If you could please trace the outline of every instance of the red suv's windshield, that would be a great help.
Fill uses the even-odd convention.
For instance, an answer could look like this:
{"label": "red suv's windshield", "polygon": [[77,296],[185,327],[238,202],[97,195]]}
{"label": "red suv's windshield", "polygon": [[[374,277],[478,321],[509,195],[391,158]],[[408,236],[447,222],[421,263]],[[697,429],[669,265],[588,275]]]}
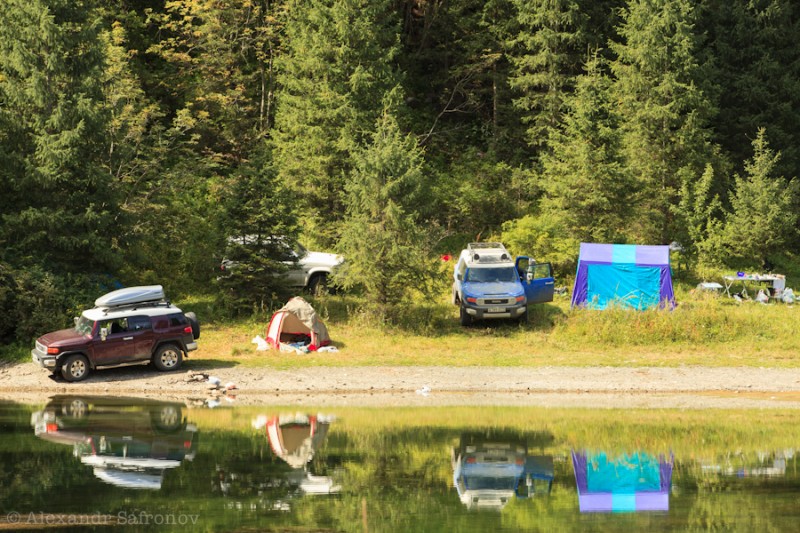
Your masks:
{"label": "red suv's windshield", "polygon": [[85,317],[86,316],[81,316],[76,323],[75,330],[80,334],[85,335],[89,335],[93,332],[94,321]]}

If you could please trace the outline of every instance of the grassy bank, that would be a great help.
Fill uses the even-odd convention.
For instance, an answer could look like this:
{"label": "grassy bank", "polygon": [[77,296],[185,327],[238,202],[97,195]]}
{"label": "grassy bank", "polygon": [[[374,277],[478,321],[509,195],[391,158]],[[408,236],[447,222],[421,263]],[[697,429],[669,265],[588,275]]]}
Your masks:
{"label": "grassy bank", "polygon": [[[361,302],[353,296],[330,295],[310,300],[327,325],[334,343],[340,350],[336,353],[313,353],[301,355],[273,351],[259,352],[251,340],[257,335],[264,337],[270,314],[265,313],[238,320],[214,320],[220,314],[209,297],[177,302],[185,310],[194,310],[201,319],[202,331],[199,350],[191,354],[190,361],[219,366],[264,366],[282,369],[318,365],[343,366],[409,365],[484,366],[679,366],[684,365],[794,367],[800,366],[800,335],[796,332],[800,317],[800,307],[781,304],[762,305],[754,302],[739,303],[729,298],[697,294],[685,287],[676,286],[676,295],[679,306],[673,311],[656,310],[640,312],[617,309],[602,311],[570,310],[568,296],[556,296],[554,303],[531,306],[528,324],[500,321],[488,321],[466,328],[459,325],[456,308],[442,294],[435,302],[410,305],[400,310],[389,324],[376,324],[372,317],[359,312]],[[30,345],[0,347],[0,360],[23,361],[29,359]]]}
{"label": "grassy bank", "polygon": [[264,336],[269,317],[265,316],[243,322],[215,323],[206,326],[196,358],[215,361],[219,364],[289,368],[317,365],[346,366],[357,365],[534,366],[560,365],[575,366],[607,365],[612,366],[678,366],[682,365],[800,367],[800,336],[796,331],[800,307],[780,304],[763,305],[751,302],[738,303],[731,299],[700,295],[678,288],[679,305],[674,311],[570,310],[568,297],[558,297],[554,303],[531,307],[529,324],[525,325],[508,322],[485,322],[466,328],[459,326],[456,308],[448,304],[444,295],[438,303],[411,306],[386,327],[373,324],[368,317],[354,313],[359,301],[341,296],[318,298],[312,302],[325,322],[339,353],[297,355],[272,351],[258,352],[251,341],[255,335]]}

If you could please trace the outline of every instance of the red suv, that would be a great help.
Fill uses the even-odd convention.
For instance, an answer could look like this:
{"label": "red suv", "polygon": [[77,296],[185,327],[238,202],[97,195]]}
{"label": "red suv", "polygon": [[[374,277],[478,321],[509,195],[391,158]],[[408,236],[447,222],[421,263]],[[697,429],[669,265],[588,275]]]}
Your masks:
{"label": "red suv", "polygon": [[118,366],[133,363],[152,362],[157,369],[164,371],[177,370],[188,352],[197,349],[197,340],[200,334],[199,324],[194,313],[185,313],[165,299],[163,288],[159,285],[121,289],[105,295],[95,300],[95,307],[83,312],[81,317],[75,317],[75,327],[45,334],[37,340],[31,355],[34,362],[69,381],[79,381],[85,379],[91,370],[103,367]]}

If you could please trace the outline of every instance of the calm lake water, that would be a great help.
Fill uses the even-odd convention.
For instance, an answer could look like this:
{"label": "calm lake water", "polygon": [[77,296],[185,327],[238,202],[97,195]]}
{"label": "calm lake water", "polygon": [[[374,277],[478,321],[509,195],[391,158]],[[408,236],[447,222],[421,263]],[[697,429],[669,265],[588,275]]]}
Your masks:
{"label": "calm lake water", "polygon": [[120,399],[86,396],[55,396],[45,405],[0,403],[0,528],[33,527],[82,530],[253,531],[453,532],[522,531],[796,531],[800,526],[800,472],[796,450],[800,441],[800,417],[795,410],[744,411],[610,410],[479,407],[397,409],[223,406],[212,409],[141,399]]}

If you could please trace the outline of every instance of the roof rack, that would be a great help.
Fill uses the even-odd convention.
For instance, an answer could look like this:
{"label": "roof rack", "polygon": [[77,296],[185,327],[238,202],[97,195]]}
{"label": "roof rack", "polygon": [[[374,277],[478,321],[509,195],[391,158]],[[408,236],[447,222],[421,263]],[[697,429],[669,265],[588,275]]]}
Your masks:
{"label": "roof rack", "polygon": [[498,249],[507,252],[503,244],[498,242],[475,242],[473,243],[469,243],[467,247],[470,250],[475,250]]}
{"label": "roof rack", "polygon": [[172,305],[170,301],[166,300],[151,300],[153,301],[148,301],[117,305],[113,306],[96,306],[95,308],[100,310],[106,315],[111,312],[134,310],[142,308],[150,308],[163,306],[164,307],[171,307]]}
{"label": "roof rack", "polygon": [[503,244],[498,242],[478,242],[474,243],[469,243],[467,247],[470,261],[478,263],[498,263],[511,261],[511,256]]}

